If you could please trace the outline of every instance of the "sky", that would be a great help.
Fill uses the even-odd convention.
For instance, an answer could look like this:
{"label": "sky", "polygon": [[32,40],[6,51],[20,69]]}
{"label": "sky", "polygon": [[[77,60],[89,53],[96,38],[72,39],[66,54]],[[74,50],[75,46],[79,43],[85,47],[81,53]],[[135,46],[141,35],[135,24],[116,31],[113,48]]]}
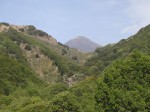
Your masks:
{"label": "sky", "polygon": [[122,39],[127,38],[132,35],[133,35],[141,28],[149,24],[150,24],[150,0],[0,0],[0,22],[7,22],[11,24],[20,25],[33,25],[38,28],[46,32],[51,35],[60,42],[63,43],[67,42],[69,40],[78,36],[84,36],[101,45],[105,45],[111,43],[115,43]]}

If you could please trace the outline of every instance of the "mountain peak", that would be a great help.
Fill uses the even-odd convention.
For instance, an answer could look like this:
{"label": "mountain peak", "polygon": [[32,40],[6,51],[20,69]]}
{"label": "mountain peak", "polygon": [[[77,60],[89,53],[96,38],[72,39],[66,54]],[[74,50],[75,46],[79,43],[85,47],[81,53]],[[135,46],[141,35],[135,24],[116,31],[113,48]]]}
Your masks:
{"label": "mountain peak", "polygon": [[98,47],[100,47],[100,45],[92,41],[86,37],[82,36],[78,36],[78,37],[72,39],[65,43],[67,45],[72,48],[74,48],[84,51],[88,52],[92,52]]}

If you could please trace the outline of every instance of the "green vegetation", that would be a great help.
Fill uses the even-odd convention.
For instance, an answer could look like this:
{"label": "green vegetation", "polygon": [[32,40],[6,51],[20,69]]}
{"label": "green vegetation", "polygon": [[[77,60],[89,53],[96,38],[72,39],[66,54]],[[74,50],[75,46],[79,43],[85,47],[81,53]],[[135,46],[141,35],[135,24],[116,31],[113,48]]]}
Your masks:
{"label": "green vegetation", "polygon": [[42,31],[38,30],[33,26],[29,26],[30,31],[26,34],[27,29],[23,28],[25,30],[20,32],[12,28],[7,31],[0,33],[0,112],[118,112],[116,111],[125,112],[149,112],[150,108],[150,55],[149,47],[150,40],[149,38],[150,26],[140,30],[140,32],[126,40],[122,40],[118,43],[113,45],[108,45],[102,48],[98,48],[91,58],[88,59],[83,67],[83,62],[92,54],[82,53],[60,43],[57,45],[53,45],[35,38],[35,36],[43,36],[48,35]]}
{"label": "green vegetation", "polygon": [[24,32],[25,30],[23,28],[19,28],[19,31]]}
{"label": "green vegetation", "polygon": [[131,53],[131,55],[125,59],[120,60],[115,62],[106,69],[103,74],[104,76],[103,80],[99,82],[98,90],[96,96],[96,105],[97,111],[102,112],[108,111],[110,112],[119,111],[124,112],[122,111],[140,112],[138,111],[147,112],[150,110],[150,104],[149,100],[150,96],[150,57],[139,53],[140,52],[133,52],[135,53]]}
{"label": "green vegetation", "polygon": [[[34,26],[30,25],[29,24],[27,31],[27,32],[29,35],[33,35],[38,36],[36,35],[44,37],[42,36],[48,36],[48,34],[47,33],[42,31],[43,30],[37,30]],[[21,29],[21,31],[22,31],[22,30]]]}
{"label": "green vegetation", "polygon": [[0,25],[10,26],[9,25],[9,23],[3,22],[1,22]]}
{"label": "green vegetation", "polygon": [[73,56],[72,58],[73,60],[77,60],[77,56]]}
{"label": "green vegetation", "polygon": [[32,50],[31,46],[30,45],[26,45],[25,48],[25,49],[29,51]]}
{"label": "green vegetation", "polygon": [[88,77],[83,81],[82,81],[79,83],[75,85],[69,89],[69,92],[73,93],[77,98],[77,100],[81,107],[83,112],[95,112],[95,106],[96,102],[95,100],[95,96],[97,88],[97,82],[95,78],[93,77]]}
{"label": "green vegetation", "polygon": [[98,67],[97,74],[100,74],[105,68],[106,67],[110,64],[111,64],[111,62],[119,58],[123,58],[130,54],[134,49],[136,49],[141,52],[143,52],[147,54],[150,54],[150,43],[149,45],[150,41],[150,37],[149,39],[150,33],[149,34],[150,30],[150,25],[146,26],[146,27],[141,29],[138,33],[132,36],[127,39],[123,39],[117,43],[115,44],[110,44],[106,46],[101,48],[97,48],[95,52],[95,55],[88,59],[86,63],[85,64],[86,68],[87,67],[95,66]]}
{"label": "green vegetation", "polygon": [[67,50],[66,49],[62,49],[61,53],[62,51],[62,55],[63,55],[67,54]]}
{"label": "green vegetation", "polygon": [[29,83],[38,84],[42,83],[41,82],[40,80],[36,78],[34,71],[30,68],[24,56],[23,55],[22,51],[18,45],[11,41],[11,39],[4,34],[0,34],[0,64],[0,78],[1,76],[0,83],[0,93],[5,95],[9,95],[10,94],[18,88],[21,87],[21,88],[25,88],[27,87]]}
{"label": "green vegetation", "polygon": [[[69,61],[66,57],[62,57],[61,54],[59,54],[55,51],[52,50],[50,45],[48,45],[41,41],[35,39],[28,36],[22,35],[24,34],[19,33],[13,29],[10,29],[6,35],[10,36],[10,37],[12,40],[17,42],[18,43],[26,43],[27,45],[25,47],[26,50],[30,50],[32,49],[31,46],[35,46],[39,48],[43,54],[47,56],[50,59],[54,61],[54,63],[53,64],[57,66],[58,66],[59,72],[63,75],[64,73],[68,74],[66,73],[70,73],[70,70],[74,72],[77,71],[79,71],[79,66],[70,60]],[[31,27],[32,29],[36,29],[32,26]],[[66,53],[66,50],[63,51]]]}

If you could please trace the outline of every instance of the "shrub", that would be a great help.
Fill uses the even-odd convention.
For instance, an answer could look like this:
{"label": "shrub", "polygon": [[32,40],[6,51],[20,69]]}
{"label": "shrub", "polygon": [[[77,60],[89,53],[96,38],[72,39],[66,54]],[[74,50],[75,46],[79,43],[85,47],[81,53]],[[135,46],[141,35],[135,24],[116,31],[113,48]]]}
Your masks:
{"label": "shrub", "polygon": [[7,26],[9,26],[9,23],[3,22],[1,23],[0,24]]}
{"label": "shrub", "polygon": [[72,58],[73,60],[77,60],[78,59],[77,56],[73,56]]}
{"label": "shrub", "polygon": [[62,51],[62,55],[63,55],[67,54],[67,50],[63,49],[62,49],[61,53]]}
{"label": "shrub", "polygon": [[26,45],[25,48],[25,49],[29,51],[32,50],[31,46],[30,45]]}
{"label": "shrub", "polygon": [[29,24],[27,31],[29,34],[30,35],[36,35],[37,34],[36,29],[34,26],[30,25]]}
{"label": "shrub", "polygon": [[39,54],[36,54],[35,57],[38,58],[39,58]]}
{"label": "shrub", "polygon": [[24,32],[25,30],[23,28],[19,28],[19,31]]}
{"label": "shrub", "polygon": [[42,31],[43,30],[37,30],[37,34],[40,36],[48,36],[48,34],[47,33]]}

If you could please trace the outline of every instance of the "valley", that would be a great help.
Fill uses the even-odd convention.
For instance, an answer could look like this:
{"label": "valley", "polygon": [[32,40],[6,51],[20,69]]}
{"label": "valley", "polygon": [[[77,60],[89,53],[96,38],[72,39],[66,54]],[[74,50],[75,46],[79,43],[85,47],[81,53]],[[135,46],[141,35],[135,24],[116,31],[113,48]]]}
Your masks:
{"label": "valley", "polygon": [[150,37],[150,25],[143,28],[137,33],[129,38],[120,40],[118,43],[113,44],[109,44],[103,47],[99,46],[94,52],[86,52],[70,47],[59,42],[53,37],[45,32],[31,25],[23,26],[12,25],[8,23],[0,23],[0,112],[128,112],[150,112]]}

